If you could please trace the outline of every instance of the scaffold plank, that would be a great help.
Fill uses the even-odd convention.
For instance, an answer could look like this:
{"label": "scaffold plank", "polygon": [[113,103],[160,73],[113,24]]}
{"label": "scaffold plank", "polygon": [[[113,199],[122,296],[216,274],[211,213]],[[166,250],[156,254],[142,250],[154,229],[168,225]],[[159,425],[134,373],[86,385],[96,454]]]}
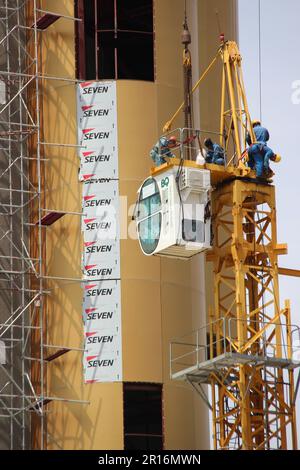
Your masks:
{"label": "scaffold plank", "polygon": [[70,351],[70,349],[64,348],[63,348],[52,354],[44,359],[46,362],[50,362],[65,354]]}
{"label": "scaffold plank", "polygon": [[32,25],[32,28],[36,27],[36,28],[40,30],[44,30],[46,29],[59,19],[60,19],[60,15],[56,15],[51,13],[46,13],[36,20],[38,21]]}
{"label": "scaffold plank", "polygon": [[[43,216],[40,222],[40,225],[47,226],[49,226],[56,222],[58,220],[65,215],[65,213],[52,211],[52,212],[47,213],[44,217]],[[36,225],[39,225],[39,222],[37,222]]]}

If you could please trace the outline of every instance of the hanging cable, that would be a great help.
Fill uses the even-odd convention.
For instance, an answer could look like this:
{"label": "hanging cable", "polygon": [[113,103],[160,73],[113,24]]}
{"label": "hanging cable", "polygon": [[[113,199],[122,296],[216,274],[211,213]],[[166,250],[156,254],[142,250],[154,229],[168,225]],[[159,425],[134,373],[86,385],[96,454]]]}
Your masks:
{"label": "hanging cable", "polygon": [[259,26],[259,92],[260,120],[262,120],[262,57],[261,38],[261,0],[259,0],[259,5],[258,3],[259,11],[259,22],[258,20]]}
{"label": "hanging cable", "polygon": [[[190,43],[191,45],[191,36],[188,25],[187,16],[186,1],[185,3],[185,7],[183,27],[182,36],[182,43],[184,47],[183,52],[183,72],[184,94],[184,126],[186,130],[186,137],[189,141],[190,134],[190,130],[193,126],[192,111],[192,63],[191,54],[189,48]],[[186,157],[187,161],[191,159],[191,152],[189,146],[187,148]]]}

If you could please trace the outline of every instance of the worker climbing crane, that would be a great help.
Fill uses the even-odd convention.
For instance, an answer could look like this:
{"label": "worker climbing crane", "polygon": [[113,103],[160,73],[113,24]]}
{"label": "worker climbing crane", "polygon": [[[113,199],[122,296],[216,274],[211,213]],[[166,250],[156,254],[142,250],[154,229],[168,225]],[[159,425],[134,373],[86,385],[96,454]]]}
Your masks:
{"label": "worker climbing crane", "polygon": [[[188,381],[199,393],[212,412],[214,449],[234,449],[257,450],[297,448],[297,437],[295,403],[299,382],[294,383],[294,370],[300,366],[299,355],[295,349],[300,339],[300,329],[291,324],[290,303],[280,304],[278,275],[280,270],[278,263],[279,255],[287,254],[287,246],[277,242],[275,187],[270,179],[273,174],[269,167],[269,161],[279,162],[281,158],[268,146],[269,132],[260,122],[251,121],[242,74],[241,57],[237,44],[221,36],[217,54],[190,91],[191,73],[188,27],[185,18],[183,66],[185,71],[184,101],[164,127],[164,134],[150,154],[156,165],[139,189],[136,216],[138,236],[142,251],[146,256],[156,255],[186,259],[204,251],[207,263],[213,263],[213,302],[207,311],[207,326],[194,333],[194,341],[181,338],[171,343],[170,371],[172,379]],[[222,63],[220,117],[219,132],[207,132],[192,128],[191,94],[201,85],[219,59]],[[174,130],[173,123],[183,109],[186,128]],[[212,392],[207,394],[207,384]]]}

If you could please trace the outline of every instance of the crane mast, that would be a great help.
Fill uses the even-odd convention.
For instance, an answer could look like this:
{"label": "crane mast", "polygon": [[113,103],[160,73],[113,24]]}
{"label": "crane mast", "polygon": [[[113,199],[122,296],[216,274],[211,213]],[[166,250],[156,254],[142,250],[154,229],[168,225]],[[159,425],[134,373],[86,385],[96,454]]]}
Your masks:
{"label": "crane mast", "polygon": [[[216,369],[209,375],[212,389],[214,438],[215,449],[225,449],[234,448],[256,450],[276,448],[287,449],[288,428],[291,428],[293,449],[297,447],[297,436],[295,418],[293,369],[291,344],[292,340],[290,305],[287,301],[282,309],[280,305],[278,275],[278,255],[286,253],[286,247],[277,243],[275,186],[237,179],[220,185],[212,194],[214,246],[210,257],[213,261],[214,283],[214,307],[210,327],[210,358],[216,358],[229,353],[226,366],[221,362],[216,361]],[[221,45],[219,52],[223,63],[220,134],[225,137],[225,148],[227,152],[232,138],[233,144],[232,162],[238,167],[245,149],[247,132],[255,140],[246,97],[241,66],[241,56],[235,42],[229,41]],[[228,92],[229,109],[226,109],[226,88]]]}
{"label": "crane mast", "polygon": [[293,335],[297,330],[291,326],[290,305],[287,301],[284,306],[280,307],[278,281],[278,255],[285,253],[286,247],[277,244],[275,186],[235,180],[213,192],[214,233],[215,237],[213,252],[209,258],[213,260],[214,272],[214,308],[210,316],[209,334],[210,344],[210,361],[214,366],[208,377],[212,390],[212,399],[214,438],[215,449],[228,449],[233,448],[249,450],[278,449],[287,449],[288,428],[291,428],[292,442],[293,448],[297,448],[297,437],[295,415],[292,345]]}

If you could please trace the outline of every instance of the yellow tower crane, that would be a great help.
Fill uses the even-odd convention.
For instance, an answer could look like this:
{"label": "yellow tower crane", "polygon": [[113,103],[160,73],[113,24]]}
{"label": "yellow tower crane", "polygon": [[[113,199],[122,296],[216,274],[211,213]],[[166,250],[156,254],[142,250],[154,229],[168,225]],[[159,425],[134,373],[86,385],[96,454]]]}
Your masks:
{"label": "yellow tower crane", "polygon": [[[234,449],[257,450],[297,448],[297,439],[295,403],[298,386],[294,387],[294,369],[300,366],[299,348],[300,342],[299,328],[291,324],[290,305],[287,300],[282,308],[279,297],[278,268],[278,256],[287,253],[287,246],[278,244],[277,237],[275,188],[269,180],[257,181],[256,174],[245,164],[247,134],[255,143],[255,137],[249,113],[242,74],[241,57],[237,43],[222,39],[217,54],[194,87],[194,92],[218,60],[222,63],[220,128],[220,144],[226,149],[226,166],[207,164],[201,166],[187,159],[184,146],[181,141],[179,159],[171,158],[163,165],[152,170],[152,178],[163,175],[174,167],[202,168],[210,171],[213,190],[211,194],[212,250],[206,250],[206,260],[213,263],[214,289],[214,300],[208,311],[207,326],[187,337],[172,341],[170,364],[172,379],[187,380],[200,394],[212,411],[214,449]],[[169,132],[175,119],[184,107],[184,102],[164,127],[164,133]],[[211,386],[211,395],[207,395],[207,385]],[[165,177],[162,181],[162,186],[167,184]],[[176,180],[179,186],[178,169]],[[198,137],[202,131],[195,131]]]}

